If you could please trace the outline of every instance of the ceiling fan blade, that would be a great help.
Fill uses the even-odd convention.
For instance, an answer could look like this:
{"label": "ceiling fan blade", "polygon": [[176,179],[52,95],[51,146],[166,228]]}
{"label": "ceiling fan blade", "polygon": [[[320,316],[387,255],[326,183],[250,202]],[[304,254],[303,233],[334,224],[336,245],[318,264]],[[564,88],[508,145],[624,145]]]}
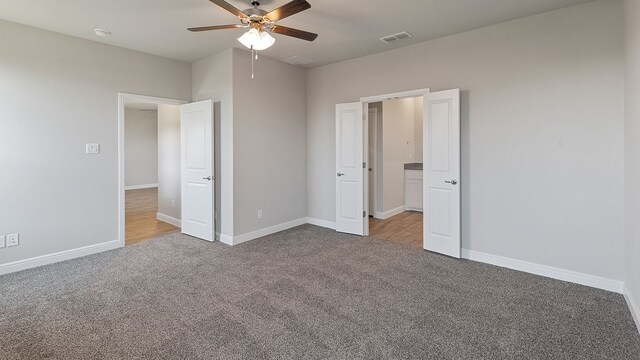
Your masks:
{"label": "ceiling fan blade", "polygon": [[240,10],[223,0],[209,0],[213,3],[217,5],[231,13],[236,16],[240,18],[247,18],[247,15]]}
{"label": "ceiling fan blade", "polygon": [[244,26],[239,24],[235,24],[233,25],[226,25],[210,26],[198,27],[190,28],[186,29],[192,32],[197,32],[214,30],[229,29],[237,28],[241,28]]}
{"label": "ceiling fan blade", "polygon": [[292,28],[282,26],[278,25],[274,25],[271,29],[272,32],[301,39],[309,41],[314,41],[318,36],[318,34]]}
{"label": "ceiling fan blade", "polygon": [[311,5],[305,0],[294,0],[270,12],[265,15],[268,19],[275,22],[305,10],[311,8]]}

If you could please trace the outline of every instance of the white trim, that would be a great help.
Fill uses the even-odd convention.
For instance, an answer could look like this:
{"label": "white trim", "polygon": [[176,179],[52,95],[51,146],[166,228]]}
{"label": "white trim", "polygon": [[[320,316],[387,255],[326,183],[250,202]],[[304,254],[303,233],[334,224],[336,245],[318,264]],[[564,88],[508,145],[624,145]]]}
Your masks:
{"label": "white trim", "polygon": [[306,218],[306,223],[309,224],[313,225],[327,228],[335,230],[336,224],[335,222],[309,217]]}
{"label": "white trim", "polygon": [[466,249],[462,249],[462,258],[470,260],[489,264],[542,276],[592,287],[622,294],[624,282],[583,273],[525,261],[480,252]]}
{"label": "white trim", "polygon": [[424,209],[422,208],[416,208],[409,206],[405,206],[405,210],[408,211],[424,212]]}
{"label": "white trim", "polygon": [[161,213],[157,213],[155,218],[159,221],[161,221],[175,226],[181,228],[181,220],[167,215]]}
{"label": "white trim", "polygon": [[118,239],[120,248],[125,246],[125,185],[124,181],[125,175],[124,133],[125,103],[129,101],[171,105],[181,105],[189,102],[187,101],[156,97],[125,93],[118,93],[118,195]]}
{"label": "white trim", "polygon": [[228,236],[221,234],[221,242],[230,245],[236,245],[252,240],[276,233],[282,231],[305,224],[306,222],[306,218],[301,218],[292,221],[257,230],[252,232],[237,236],[233,236],[231,242]]}
{"label": "white trim", "polygon": [[224,234],[216,233],[217,240],[227,245],[234,245],[233,242],[233,237],[229,235]]}
{"label": "white trim", "polygon": [[405,211],[405,205],[403,205],[399,207],[388,211],[382,212],[376,212],[375,214],[375,218],[384,220],[399,214]]}
{"label": "white trim", "polygon": [[625,284],[624,289],[624,296],[631,313],[634,321],[636,325],[636,329],[640,332],[640,304],[631,292],[627,284]]}
{"label": "white trim", "polygon": [[125,186],[125,191],[130,190],[146,189],[151,188],[158,188],[158,184],[156,183],[154,184],[147,184],[135,185]]}
{"label": "white trim", "polygon": [[8,263],[0,265],[0,275],[2,275],[28,269],[59,262],[90,255],[119,248],[120,246],[119,239],[107,242],[78,248],[40,256]]}
{"label": "white trim", "polygon": [[426,88],[424,89],[420,89],[408,91],[379,95],[375,96],[363,97],[360,98],[360,102],[366,103],[377,102],[387,100],[391,100],[401,98],[407,98],[423,96],[426,94],[430,93],[430,88]]}

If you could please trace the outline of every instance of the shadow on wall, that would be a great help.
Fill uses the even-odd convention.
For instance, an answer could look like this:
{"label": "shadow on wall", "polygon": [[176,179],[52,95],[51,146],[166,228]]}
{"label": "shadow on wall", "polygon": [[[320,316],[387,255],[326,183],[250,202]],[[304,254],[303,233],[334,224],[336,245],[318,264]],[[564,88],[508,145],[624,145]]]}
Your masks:
{"label": "shadow on wall", "polygon": [[214,102],[214,144],[214,194],[215,199],[214,208],[214,230],[215,234],[221,234],[221,218],[220,214],[221,204],[221,181],[222,183],[221,169],[221,102]]}
{"label": "shadow on wall", "polygon": [[471,182],[470,159],[471,150],[470,147],[470,95],[469,91],[461,91],[460,96],[461,145],[461,177],[464,181],[461,181],[461,191],[462,241],[462,249],[468,249],[471,247],[470,230],[470,219],[471,215],[470,206],[470,186]]}

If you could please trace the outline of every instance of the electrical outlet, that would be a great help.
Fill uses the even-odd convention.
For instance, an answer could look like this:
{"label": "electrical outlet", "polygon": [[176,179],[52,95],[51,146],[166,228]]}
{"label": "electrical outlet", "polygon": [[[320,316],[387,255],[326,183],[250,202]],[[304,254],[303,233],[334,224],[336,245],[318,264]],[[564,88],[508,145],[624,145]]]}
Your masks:
{"label": "electrical outlet", "polygon": [[171,204],[172,208],[175,208],[175,200],[171,200]]}
{"label": "electrical outlet", "polygon": [[258,219],[262,219],[263,215],[263,214],[262,210],[258,210],[257,213],[257,217]]}
{"label": "electrical outlet", "polygon": [[6,246],[9,247],[18,246],[19,244],[19,234],[15,233],[17,234],[11,234],[6,236]]}
{"label": "electrical outlet", "polygon": [[6,246],[6,238],[3,234],[1,237],[0,235],[0,248],[5,248]]}

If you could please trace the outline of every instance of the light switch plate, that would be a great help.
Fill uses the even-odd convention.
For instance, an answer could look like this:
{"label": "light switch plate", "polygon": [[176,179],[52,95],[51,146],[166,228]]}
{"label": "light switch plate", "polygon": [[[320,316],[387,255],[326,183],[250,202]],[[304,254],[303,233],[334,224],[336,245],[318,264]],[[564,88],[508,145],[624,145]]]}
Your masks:
{"label": "light switch plate", "polygon": [[19,244],[19,234],[11,234],[6,236],[6,246],[9,247],[18,246]]}
{"label": "light switch plate", "polygon": [[99,154],[100,152],[100,144],[86,144],[86,153],[89,154]]}
{"label": "light switch plate", "polygon": [[0,248],[5,248],[6,246],[6,238],[3,234],[1,237],[0,235]]}

